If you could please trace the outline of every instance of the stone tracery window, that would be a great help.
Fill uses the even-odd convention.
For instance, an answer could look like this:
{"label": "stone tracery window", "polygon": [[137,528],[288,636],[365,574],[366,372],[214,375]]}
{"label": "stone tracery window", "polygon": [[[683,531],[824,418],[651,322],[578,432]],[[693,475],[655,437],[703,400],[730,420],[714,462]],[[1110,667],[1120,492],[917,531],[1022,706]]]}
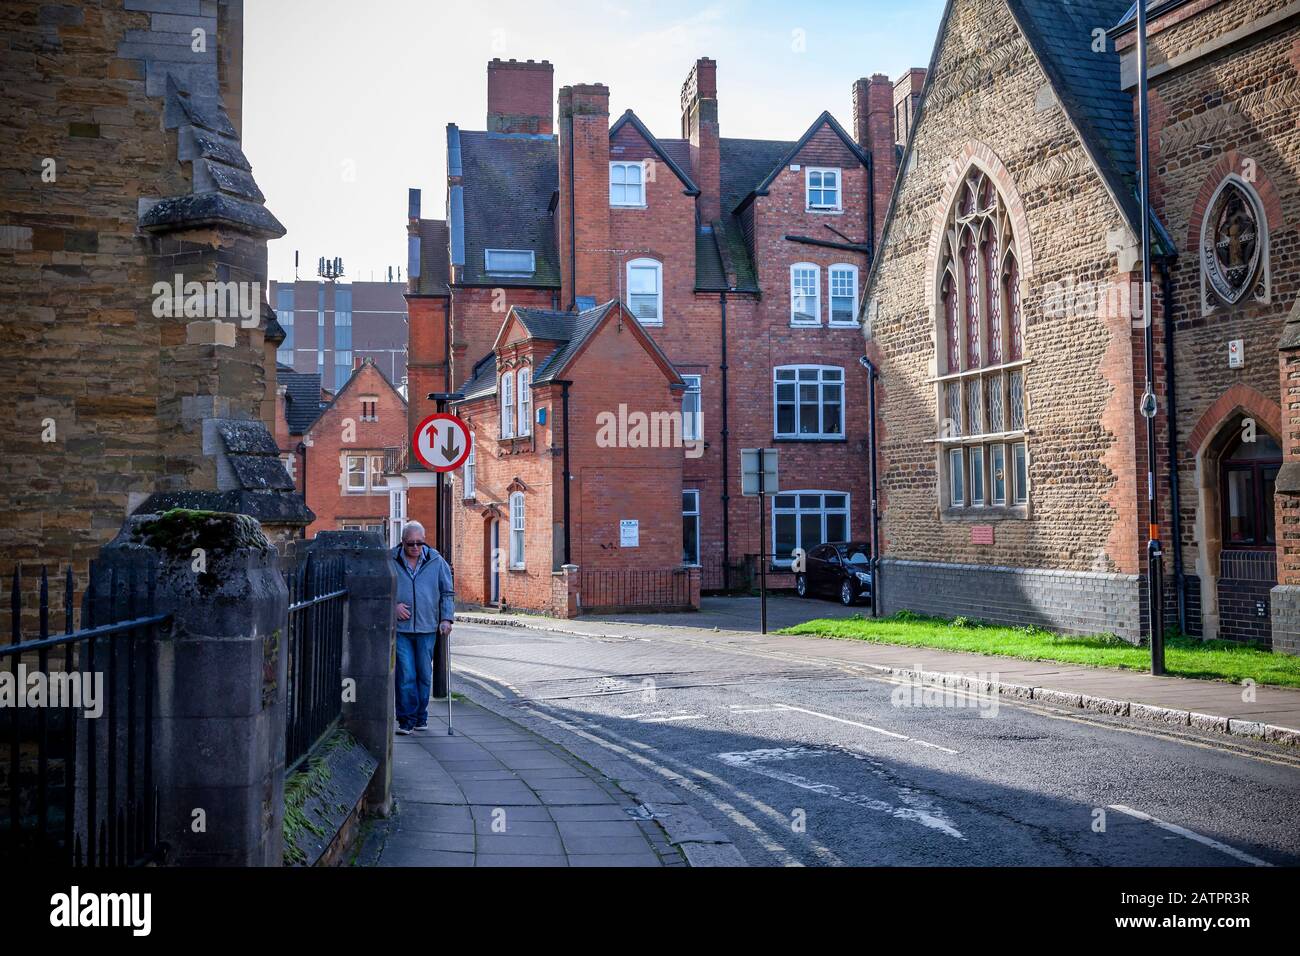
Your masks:
{"label": "stone tracery window", "polygon": [[1023,507],[1028,504],[1024,338],[1018,249],[1007,205],[990,176],[973,166],[960,184],[946,222],[938,261],[938,300],[934,310],[940,326],[935,339],[941,352],[938,363],[939,460],[943,477],[941,499],[947,512]]}
{"label": "stone tracery window", "polygon": [[1231,306],[1249,300],[1269,302],[1268,237],[1266,217],[1258,194],[1248,181],[1234,174],[1223,179],[1210,201],[1202,225],[1200,253],[1202,268],[1203,304],[1207,312],[1221,305]]}

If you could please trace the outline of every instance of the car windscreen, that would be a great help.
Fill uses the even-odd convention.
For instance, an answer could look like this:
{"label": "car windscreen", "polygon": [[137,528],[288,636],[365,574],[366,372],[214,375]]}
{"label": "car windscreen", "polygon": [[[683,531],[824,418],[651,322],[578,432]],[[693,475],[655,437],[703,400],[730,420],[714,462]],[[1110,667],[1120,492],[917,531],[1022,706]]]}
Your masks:
{"label": "car windscreen", "polygon": [[840,555],[848,564],[861,565],[865,566],[870,564],[869,551],[861,546],[852,545],[850,546],[838,549]]}

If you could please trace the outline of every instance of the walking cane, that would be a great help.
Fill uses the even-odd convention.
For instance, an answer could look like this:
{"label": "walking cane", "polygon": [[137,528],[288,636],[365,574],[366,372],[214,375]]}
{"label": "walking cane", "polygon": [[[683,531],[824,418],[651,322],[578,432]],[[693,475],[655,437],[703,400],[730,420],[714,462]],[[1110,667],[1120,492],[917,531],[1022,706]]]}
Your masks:
{"label": "walking cane", "polygon": [[447,641],[446,650],[446,683],[448,723],[448,735],[454,735],[454,731],[452,725],[452,694],[450,682],[450,656],[451,652],[450,637],[450,629],[447,634],[442,637]]}

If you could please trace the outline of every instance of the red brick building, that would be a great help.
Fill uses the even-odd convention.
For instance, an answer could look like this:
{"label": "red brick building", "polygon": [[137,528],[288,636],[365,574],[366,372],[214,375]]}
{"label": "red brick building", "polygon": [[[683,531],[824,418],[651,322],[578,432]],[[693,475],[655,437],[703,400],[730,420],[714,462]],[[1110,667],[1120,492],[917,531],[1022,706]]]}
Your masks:
{"label": "red brick building", "polygon": [[[907,119],[911,100],[883,75],[853,84],[853,134],[823,111],[796,141],[722,138],[715,62],[697,61],[682,87],[680,137],[656,137],[631,110],[610,122],[608,87],[588,83],[560,89],[555,124],[551,64],[493,60],[488,67],[488,128],[480,133],[448,125],[448,219],[423,220],[415,189],[409,214],[410,426],[434,410],[428,394],[472,387],[461,407],[475,424],[475,495],[467,498],[463,473],[442,500],[462,596],[544,608],[547,588],[531,583],[513,595],[511,574],[496,593],[482,573],[485,511],[495,506],[507,528],[514,477],[550,502],[524,522],[547,573],[560,571],[564,518],[553,505],[565,482],[553,462],[568,450],[570,499],[605,495],[580,517],[570,507],[570,559],[584,568],[643,568],[653,554],[663,571],[698,565],[705,588],[723,586],[724,570],[759,552],[757,502],[739,495],[739,458],[742,447],[780,447],[782,488],[769,502],[767,549],[785,564],[796,547],[868,535],[866,376],[857,363],[863,346],[857,315],[859,292],[897,169],[895,113]],[[622,345],[597,362],[588,357],[563,373],[570,385],[571,442],[553,430],[562,403],[547,375],[547,356],[578,337],[583,320],[611,303]],[[676,412],[680,440],[674,456],[653,448],[654,469],[671,456],[673,478],[655,479],[653,494],[634,477],[647,450],[633,447],[632,415]],[[393,516],[420,518],[432,536],[437,522],[433,476],[409,467],[393,480],[406,494]],[[636,373],[651,352],[625,344],[644,335],[680,378],[679,396],[665,409],[660,383],[643,389]],[[503,441],[499,428],[509,403],[519,430],[520,369],[535,384],[526,456],[517,437]],[[629,441],[608,448],[595,440],[602,423],[613,421]],[[670,490],[671,494],[641,519],[623,510]],[[558,326],[545,341],[526,329],[538,322]],[[529,481],[535,466],[550,477],[541,488]],[[486,426],[488,396],[498,406],[492,429]],[[664,539],[679,543],[659,556]]]}
{"label": "red brick building", "polygon": [[302,492],[316,518],[305,530],[308,538],[323,530],[374,530],[388,535],[390,495],[386,474],[394,469],[407,440],[407,409],[405,400],[371,358],[362,359],[336,395],[320,388],[320,375],[280,371],[275,434],[282,458],[297,490]]}

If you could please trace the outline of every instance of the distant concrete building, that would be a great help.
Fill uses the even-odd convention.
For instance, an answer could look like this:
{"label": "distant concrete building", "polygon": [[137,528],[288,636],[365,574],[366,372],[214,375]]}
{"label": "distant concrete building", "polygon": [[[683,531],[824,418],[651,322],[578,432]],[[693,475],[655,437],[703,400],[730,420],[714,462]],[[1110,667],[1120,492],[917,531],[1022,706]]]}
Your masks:
{"label": "distant concrete building", "polygon": [[324,388],[336,391],[346,383],[359,359],[370,359],[395,386],[402,387],[406,376],[408,335],[407,330],[406,282],[333,282],[317,279],[291,282],[270,281],[269,296],[286,337],[277,349],[277,361],[303,374],[319,374]]}

